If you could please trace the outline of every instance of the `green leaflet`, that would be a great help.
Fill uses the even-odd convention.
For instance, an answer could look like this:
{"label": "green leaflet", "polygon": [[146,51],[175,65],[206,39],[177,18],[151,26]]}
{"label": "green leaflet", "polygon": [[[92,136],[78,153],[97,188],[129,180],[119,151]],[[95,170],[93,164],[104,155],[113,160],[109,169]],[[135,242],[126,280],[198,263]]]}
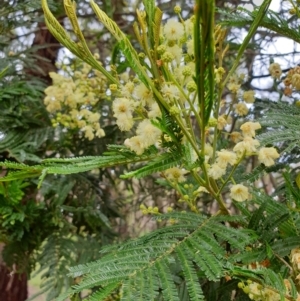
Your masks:
{"label": "green leaflet", "polygon": [[245,51],[245,50],[249,43],[251,39],[255,34],[257,29],[260,25],[263,19],[267,12],[272,0],[264,0],[264,1],[260,7],[250,27],[247,35],[239,49],[234,63],[226,77],[226,78],[223,83],[223,88],[226,85],[230,77],[233,75],[240,63],[240,60]]}
{"label": "green leaflet", "polygon": [[48,7],[47,0],[42,0],[42,7],[44,12],[46,25],[57,40],[67,48],[74,54],[89,64],[93,67],[101,72],[113,83],[118,84],[118,82],[93,56],[88,48],[82,33],[79,27],[76,15],[74,2],[70,0],[64,0],[67,15],[70,19],[72,25],[77,38],[79,38],[79,43],[75,43],[68,35],[64,29],[56,19],[51,12]]}
{"label": "green leaflet", "polygon": [[0,71],[0,79],[4,77],[7,72],[9,68],[9,66],[6,67]]}
{"label": "green leaflet", "polygon": [[162,289],[162,294],[164,298],[164,300],[175,301],[180,301],[178,296],[176,287],[173,281],[171,273],[168,264],[167,259],[163,259],[165,260],[158,261],[154,264],[157,270],[158,276],[160,280],[160,285]]}
{"label": "green leaflet", "polygon": [[138,156],[134,153],[128,152],[124,152],[124,154],[115,155],[82,157],[83,158],[56,159],[58,158],[44,160],[40,165],[32,165],[32,166],[20,163],[10,162],[11,161],[0,162],[0,166],[18,170],[20,171],[9,172],[5,177],[0,178],[0,181],[10,181],[18,179],[25,179],[28,177],[35,177],[40,176],[39,186],[41,185],[43,180],[47,174],[71,174],[89,171],[98,168],[112,167],[125,164],[142,162],[151,160],[157,157],[156,152]]}
{"label": "green leaflet", "polygon": [[187,259],[189,257],[187,251],[181,246],[179,246],[176,251],[176,255],[177,254],[181,264],[183,271],[183,273],[186,279],[190,279],[187,283],[187,287],[190,298],[191,301],[196,301],[205,300],[203,294],[198,278],[197,273],[194,266],[192,262]]}
{"label": "green leaflet", "polygon": [[103,300],[111,295],[111,294],[114,290],[118,288],[119,284],[118,282],[114,283],[110,283],[112,284],[106,286],[104,289],[100,289],[94,293],[87,299],[84,300],[90,301],[94,301]]}
{"label": "green leaflet", "polygon": [[137,170],[130,172],[129,172],[125,174],[120,177],[124,179],[133,177],[140,178],[144,177],[151,174],[161,171],[163,171],[167,169],[175,166],[179,164],[181,161],[180,157],[176,157],[171,154],[167,153],[165,153],[151,161],[145,166]]}
{"label": "green leaflet", "polygon": [[135,50],[126,36],[119,28],[116,23],[107,16],[98,6],[93,0],[91,0],[90,3],[95,13],[101,22],[110,32],[116,39],[119,43],[120,47],[122,50],[131,67],[136,73],[144,84],[149,87],[150,80],[145,72],[144,67],[140,64],[139,59]]}
{"label": "green leaflet", "polygon": [[[260,26],[264,27],[273,31],[281,35],[281,36],[289,38],[293,40],[298,43],[300,43],[300,35],[297,29],[291,27],[291,23],[286,20],[279,15],[275,12],[271,10],[268,10],[268,14],[265,15],[260,24]],[[252,23],[257,15],[257,10],[251,12],[243,8],[239,7],[238,9],[243,13],[238,12],[236,14],[231,11],[229,12],[222,10],[218,10],[222,15],[227,16],[225,20],[221,21],[221,24],[232,26],[243,27]],[[246,15],[242,14],[246,12]]]}
{"label": "green leaflet", "polygon": [[[120,246],[111,246],[98,261],[70,268],[72,277],[83,276],[82,281],[73,287],[65,296],[78,293],[83,289],[87,289],[102,284],[104,289],[108,285],[119,283],[121,287],[121,300],[128,300],[132,298],[139,300],[146,300],[145,296],[151,291],[154,297],[160,289],[165,300],[180,300],[174,280],[171,266],[174,261],[172,255],[180,265],[186,282],[191,282],[188,286],[188,294],[192,300],[203,300],[201,288],[196,279],[197,275],[195,269],[201,270],[212,279],[218,279],[227,268],[226,261],[226,249],[217,242],[215,234],[222,240],[233,240],[228,236],[235,235],[236,249],[243,253],[244,247],[254,239],[250,232],[230,228],[230,233],[225,233],[229,228],[224,225],[225,221],[233,220],[238,221],[239,217],[221,217],[208,219],[193,213],[180,213],[176,212],[160,216],[167,219],[177,219],[179,223],[155,231],[142,237],[128,242]],[[63,296],[57,300],[64,300]],[[206,237],[205,242],[202,237]]]}
{"label": "green leaflet", "polygon": [[211,0],[197,0],[195,8],[195,21],[194,25],[195,37],[194,42],[195,64],[196,69],[195,76],[195,81],[197,85],[198,97],[202,126],[202,135],[204,134],[203,129],[206,125],[210,116],[214,100],[215,81],[214,76],[214,62],[215,58],[214,49],[214,23],[215,3]]}
{"label": "green leaflet", "polygon": [[[155,19],[155,1],[153,0],[143,0],[143,3],[145,7],[146,16],[147,20],[148,28],[148,34],[150,42],[153,42],[154,40],[154,27],[152,26]],[[154,48],[154,45],[150,45],[151,48]]]}

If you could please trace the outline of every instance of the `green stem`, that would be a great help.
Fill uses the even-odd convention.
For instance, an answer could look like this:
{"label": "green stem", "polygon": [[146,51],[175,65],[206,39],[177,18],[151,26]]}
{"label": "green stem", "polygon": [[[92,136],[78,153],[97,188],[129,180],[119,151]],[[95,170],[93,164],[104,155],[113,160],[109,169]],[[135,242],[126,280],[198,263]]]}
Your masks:
{"label": "green stem", "polygon": [[[204,133],[205,128],[204,123],[204,109],[205,111],[204,100],[204,69],[203,70],[204,63],[204,49],[205,49],[203,41],[202,32],[202,24],[200,8],[201,6],[201,0],[196,1],[195,13],[194,36],[194,44],[195,66],[195,75],[196,73],[195,79],[197,86],[198,100],[200,112],[200,124],[201,140],[202,142],[202,137]],[[203,142],[201,145],[201,154],[204,155],[205,148]]]}
{"label": "green stem", "polygon": [[[182,95],[189,104],[190,106],[190,112],[192,111],[194,114],[196,119],[199,126],[200,128],[200,123],[201,121],[197,112],[194,106],[191,102],[188,95],[187,96],[182,87],[177,81],[169,70],[165,68],[165,71],[168,75],[170,79],[177,87]],[[182,104],[180,100],[179,101],[179,106],[182,108],[185,119],[191,130],[191,133],[190,133],[194,140],[196,141],[196,139],[194,131],[192,129],[191,121],[189,113],[187,117],[187,115],[184,110],[185,109]]]}
{"label": "green stem", "polygon": [[217,195],[218,197],[221,193],[223,189],[232,177],[235,171],[243,159],[244,159],[245,155],[246,154],[243,154],[236,164],[235,164],[226,180],[224,182],[217,193]]}
{"label": "green stem", "polygon": [[260,7],[258,11],[257,15],[252,24],[247,35],[239,49],[234,63],[231,69],[225,79],[222,85],[222,89],[225,87],[229,79],[233,74],[237,68],[240,63],[240,60],[245,51],[245,50],[249,43],[251,39],[255,34],[257,29],[262,21],[267,11],[272,0],[264,0],[263,4]]}

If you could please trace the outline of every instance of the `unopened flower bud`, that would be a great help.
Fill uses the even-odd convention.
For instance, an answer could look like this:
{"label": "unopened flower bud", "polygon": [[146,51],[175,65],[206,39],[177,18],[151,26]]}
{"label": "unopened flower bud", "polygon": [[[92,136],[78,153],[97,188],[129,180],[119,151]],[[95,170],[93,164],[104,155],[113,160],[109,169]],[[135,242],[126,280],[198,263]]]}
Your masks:
{"label": "unopened flower bud", "polygon": [[181,7],[177,5],[174,7],[174,12],[177,14],[181,13]]}
{"label": "unopened flower bud", "polygon": [[116,84],[110,84],[109,89],[112,91],[117,91],[118,88]]}

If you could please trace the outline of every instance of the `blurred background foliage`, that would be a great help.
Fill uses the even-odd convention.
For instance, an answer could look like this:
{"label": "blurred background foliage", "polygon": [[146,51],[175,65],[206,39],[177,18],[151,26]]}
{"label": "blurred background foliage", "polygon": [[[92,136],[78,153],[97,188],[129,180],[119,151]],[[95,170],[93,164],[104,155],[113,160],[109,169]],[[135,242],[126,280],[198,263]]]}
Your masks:
{"label": "blurred background foliage", "polygon": [[[169,206],[181,206],[175,203],[177,197],[172,190],[164,190],[159,187],[154,176],[139,180],[119,180],[118,176],[124,172],[125,167],[103,169],[77,175],[57,176],[48,176],[39,191],[36,179],[4,183],[0,184],[0,262],[0,300],[23,301],[28,297],[27,282],[33,272],[42,274],[42,284],[40,293],[48,293],[47,300],[51,300],[74,283],[66,276],[68,267],[96,259],[101,246],[138,236],[156,227],[157,223],[142,215],[139,210],[139,205],[157,206],[162,211]],[[76,133],[53,127],[43,101],[45,88],[53,83],[48,72],[64,72],[58,68],[63,64],[72,64],[75,58],[59,44],[46,28],[39,0],[2,0],[0,13],[0,160],[13,160],[17,162],[35,163],[45,158],[79,156],[100,155],[105,151],[108,144],[122,143],[124,136],[114,123],[107,99],[101,100],[101,106],[106,115],[101,120],[106,136],[90,141]],[[273,83],[262,85],[260,81],[269,77],[267,70],[271,58],[280,59],[287,70],[296,65],[299,58],[299,49],[295,47],[288,53],[277,51],[270,55],[277,39],[281,39],[280,35],[262,27],[254,37],[245,53],[239,70],[248,75],[243,88],[256,90],[262,98],[268,95],[276,99],[280,93],[273,92]],[[116,65],[118,71],[126,71],[126,65],[116,43],[97,21],[87,0],[77,0],[78,15],[82,30],[92,52],[97,52],[105,66]],[[141,6],[141,0],[104,0],[96,1],[130,38],[134,42],[133,23],[136,8]],[[241,29],[228,27],[228,42],[230,46],[225,63],[229,66],[233,60],[248,24],[240,23]],[[167,1],[161,0],[156,3],[164,13],[164,20],[172,17],[175,4],[182,6],[182,17],[188,16],[193,10],[193,1]],[[259,3],[252,0],[219,1],[215,1],[220,9],[218,18],[226,20],[225,8],[233,12],[241,5],[250,9]],[[57,0],[48,0],[49,7],[59,21],[66,29],[71,30],[71,26],[66,19],[62,2]],[[270,174],[262,178],[262,188],[271,193],[278,187],[279,179]],[[262,116],[269,108],[265,106],[262,110],[263,101],[257,100],[258,106],[252,106],[251,115]],[[288,6],[282,1],[278,15],[294,20],[288,13]],[[300,154],[295,150],[285,160],[293,161]],[[1,175],[5,175],[7,171],[2,168]],[[215,209],[208,206],[207,213]],[[201,199],[204,205],[209,200]],[[253,165],[258,163],[248,162]]]}

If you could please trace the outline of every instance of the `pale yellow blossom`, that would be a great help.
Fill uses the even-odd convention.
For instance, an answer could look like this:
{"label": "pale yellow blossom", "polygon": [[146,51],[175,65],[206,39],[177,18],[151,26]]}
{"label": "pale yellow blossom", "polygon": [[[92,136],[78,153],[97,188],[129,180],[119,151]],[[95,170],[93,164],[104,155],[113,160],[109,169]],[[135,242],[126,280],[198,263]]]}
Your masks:
{"label": "pale yellow blossom", "polygon": [[129,131],[132,127],[134,123],[132,114],[134,109],[134,102],[130,99],[126,98],[122,97],[124,98],[116,98],[113,103],[112,108],[114,112],[114,118],[115,116],[117,120],[116,122],[119,128],[123,131]]}
{"label": "pale yellow blossom", "polygon": [[257,151],[257,148],[260,144],[258,140],[254,139],[251,137],[245,137],[243,140],[243,141],[237,143],[233,149],[233,151],[238,153],[239,155],[243,155],[244,153],[247,155],[251,155]]}
{"label": "pale yellow blossom", "polygon": [[206,143],[205,146],[204,154],[210,158],[212,158],[213,154],[213,147],[208,143]]}
{"label": "pale yellow blossom", "polygon": [[239,202],[242,202],[248,199],[249,198],[249,194],[248,189],[247,187],[241,184],[235,184],[237,185],[233,185],[230,190],[230,194],[231,198]]}
{"label": "pale yellow blossom", "polygon": [[134,92],[133,93],[135,98],[142,103],[143,106],[147,104],[148,105],[152,104],[154,102],[153,95],[152,91],[147,88],[143,83],[141,83],[134,88]]}
{"label": "pale yellow blossom", "polygon": [[187,53],[191,56],[195,55],[194,54],[194,41],[193,39],[189,39],[186,44],[187,48]]}
{"label": "pale yellow blossom", "polygon": [[130,149],[130,150],[135,152],[138,155],[142,155],[145,149],[144,146],[142,139],[138,136],[134,136],[134,137],[129,138],[125,140],[124,145]]}
{"label": "pale yellow blossom", "polygon": [[167,47],[167,51],[171,53],[174,57],[175,60],[178,66],[180,64],[182,57],[182,48],[176,44],[175,45],[171,47]]}
{"label": "pale yellow blossom", "polygon": [[259,122],[247,122],[242,125],[241,125],[240,129],[242,130],[244,137],[255,137],[255,130],[257,130],[261,128],[261,124],[260,126]]}
{"label": "pale yellow blossom", "polygon": [[139,123],[136,133],[141,137],[141,138],[144,144],[145,149],[146,148],[156,143],[160,137],[161,133],[161,132],[158,128],[153,125],[149,119],[146,119]]}
{"label": "pale yellow blossom", "polygon": [[252,90],[248,90],[250,91],[245,91],[243,94],[243,100],[247,103],[254,103],[255,99],[255,92]]}
{"label": "pale yellow blossom", "polygon": [[124,85],[121,88],[122,96],[128,98],[130,98],[132,96],[135,86],[133,82],[130,81],[128,82]]}
{"label": "pale yellow blossom", "polygon": [[224,175],[225,175],[226,171],[226,169],[221,167],[218,163],[214,163],[213,166],[212,164],[208,171],[208,175],[212,178],[214,179],[218,179]]}
{"label": "pale yellow blossom", "polygon": [[166,38],[169,40],[177,40],[181,38],[184,34],[184,29],[183,24],[173,19],[169,19],[165,25],[164,24],[163,31],[164,33]]}
{"label": "pale yellow blossom", "polygon": [[226,168],[228,164],[233,165],[236,163],[237,157],[235,153],[234,152],[223,149],[222,150],[217,152],[217,162],[220,167],[225,169]]}
{"label": "pale yellow blossom", "polygon": [[269,67],[269,71],[272,77],[278,79],[279,79],[282,73],[282,71],[280,65],[277,63],[272,63]]}
{"label": "pale yellow blossom", "polygon": [[240,84],[234,83],[228,83],[227,88],[233,93],[237,93],[239,90],[241,86]]}
{"label": "pale yellow blossom", "polygon": [[291,257],[291,261],[293,265],[294,269],[299,270],[300,270],[300,249],[298,248],[294,249],[292,249],[290,257]]}
{"label": "pale yellow blossom", "polygon": [[247,115],[249,110],[245,103],[242,102],[235,105],[235,113],[240,116],[244,116]]}
{"label": "pale yellow blossom", "polygon": [[104,130],[100,128],[101,129],[99,129],[96,131],[95,136],[99,137],[100,138],[105,136],[105,134]]}
{"label": "pale yellow blossom", "polygon": [[92,127],[88,125],[89,126],[85,126],[82,130],[84,131],[85,135],[85,137],[89,140],[93,140],[94,136],[94,131]]}
{"label": "pale yellow blossom", "polygon": [[190,18],[186,20],[185,20],[184,24],[185,22],[185,26],[186,34],[189,35],[193,36],[194,26],[194,17],[192,17]]}
{"label": "pale yellow blossom", "polygon": [[296,74],[298,73],[292,75],[292,81],[291,79],[292,85],[296,90],[300,90],[300,74]]}
{"label": "pale yellow blossom", "polygon": [[240,142],[243,138],[241,133],[239,132],[233,131],[235,132],[230,133],[230,137],[233,142],[236,143]]}
{"label": "pale yellow blossom", "polygon": [[148,112],[148,117],[152,119],[157,117],[161,117],[161,111],[158,104],[155,102],[150,105],[150,110]]}
{"label": "pale yellow blossom", "polygon": [[210,193],[209,192],[205,187],[201,186],[197,189],[198,194],[199,193],[203,193],[202,192],[206,193]]}
{"label": "pale yellow blossom", "polygon": [[259,162],[264,164],[266,167],[274,165],[275,163],[274,159],[280,158],[279,157],[279,155],[277,151],[274,147],[264,147],[260,149],[258,153],[258,158]]}
{"label": "pale yellow blossom", "polygon": [[128,116],[128,117],[132,117],[132,113],[134,109],[134,102],[130,99],[122,97],[123,98],[116,98],[113,103],[112,108],[114,112],[114,117],[118,118],[119,113],[120,114],[124,114]]}
{"label": "pale yellow blossom", "polygon": [[171,84],[172,85],[164,84],[162,87],[161,91],[164,97],[166,97],[170,102],[170,100],[172,101],[179,98],[179,90],[176,86]]}
{"label": "pale yellow blossom", "polygon": [[177,167],[173,167],[173,168],[166,169],[164,173],[167,179],[173,182],[181,183],[186,181],[186,178],[183,176],[188,172],[185,170]]}
{"label": "pale yellow blossom", "polygon": [[220,131],[221,130],[227,125],[227,121],[225,117],[223,116],[219,116],[217,122],[217,127]]}
{"label": "pale yellow blossom", "polygon": [[98,113],[92,113],[92,111],[88,118],[88,121],[91,123],[98,122],[100,118],[100,114]]}
{"label": "pale yellow blossom", "polygon": [[122,114],[118,114],[117,118],[116,123],[121,131],[128,131],[133,127],[134,123],[133,117],[128,115],[124,113]]}
{"label": "pale yellow blossom", "polygon": [[68,79],[66,78],[62,75],[55,72],[49,72],[49,76],[52,78],[53,84],[53,85],[57,85],[61,84],[66,81],[71,81],[71,79]]}

